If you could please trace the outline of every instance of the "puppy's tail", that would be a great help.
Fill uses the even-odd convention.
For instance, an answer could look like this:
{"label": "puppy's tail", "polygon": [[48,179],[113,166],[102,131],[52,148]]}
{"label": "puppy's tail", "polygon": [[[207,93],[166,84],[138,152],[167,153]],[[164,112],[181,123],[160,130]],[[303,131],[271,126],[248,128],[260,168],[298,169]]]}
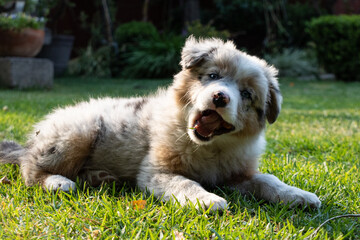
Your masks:
{"label": "puppy's tail", "polygon": [[2,164],[8,163],[16,165],[20,165],[20,161],[19,158],[25,154],[25,148],[13,141],[2,141],[4,142],[0,142],[0,163],[4,163]]}

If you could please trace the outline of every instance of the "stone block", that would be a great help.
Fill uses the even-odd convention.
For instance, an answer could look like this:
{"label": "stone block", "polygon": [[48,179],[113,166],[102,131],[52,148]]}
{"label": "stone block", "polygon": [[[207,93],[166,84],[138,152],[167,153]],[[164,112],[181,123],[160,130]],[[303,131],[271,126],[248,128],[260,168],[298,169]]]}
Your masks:
{"label": "stone block", "polygon": [[53,85],[54,72],[54,68],[53,64],[50,60],[46,59],[33,58],[11,57],[0,57],[0,86],[10,87],[14,88],[15,87],[22,89],[33,87],[47,88],[51,88]]}

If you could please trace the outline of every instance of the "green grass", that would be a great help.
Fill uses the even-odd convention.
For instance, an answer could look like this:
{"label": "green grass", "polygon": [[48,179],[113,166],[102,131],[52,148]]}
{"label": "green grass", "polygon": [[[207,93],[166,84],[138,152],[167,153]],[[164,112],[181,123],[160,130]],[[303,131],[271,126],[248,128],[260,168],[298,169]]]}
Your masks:
{"label": "green grass", "polygon": [[[44,191],[39,187],[25,187],[17,167],[6,165],[0,165],[0,177],[7,176],[11,181],[11,185],[0,184],[0,239],[76,238],[83,239],[110,239],[114,238],[135,239],[169,239],[183,233],[185,238],[196,239],[305,239],[325,220],[336,215],[360,213],[359,193],[360,113],[360,83],[318,82],[302,82],[294,80],[281,80],[284,99],[283,109],[277,122],[267,128],[268,147],[262,159],[261,172],[274,174],[287,183],[316,193],[322,201],[322,207],[318,210],[294,209],[278,204],[271,204],[242,196],[227,189],[216,189],[216,193],[226,198],[230,203],[229,210],[222,213],[210,214],[204,211],[198,211],[193,207],[181,207],[176,203],[169,202],[163,203],[157,199],[127,185],[122,186],[104,185],[98,188],[82,188],[72,195],[64,193],[51,193]],[[57,80],[53,91],[32,90],[24,91],[0,89],[0,140],[11,139],[24,143],[26,134],[31,130],[31,126],[53,108],[93,97],[142,95],[155,90],[158,85],[167,85],[169,81],[137,80],[139,81],[81,79],[67,78]],[[360,219],[342,218],[328,223],[320,230],[314,239],[360,239]],[[146,200],[145,209],[134,209],[131,203],[135,200]],[[1,110],[7,105],[7,111]]]}

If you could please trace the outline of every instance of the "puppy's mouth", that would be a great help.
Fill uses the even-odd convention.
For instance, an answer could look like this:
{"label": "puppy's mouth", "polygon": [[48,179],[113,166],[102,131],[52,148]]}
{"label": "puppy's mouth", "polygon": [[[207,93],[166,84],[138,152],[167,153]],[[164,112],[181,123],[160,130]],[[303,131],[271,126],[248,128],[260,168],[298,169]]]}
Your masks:
{"label": "puppy's mouth", "polygon": [[202,112],[201,112],[197,118],[195,120],[193,127],[195,136],[200,140],[203,141],[209,141],[213,136],[220,135],[233,131],[235,128],[233,125],[225,121],[216,111],[212,110],[206,110]]}

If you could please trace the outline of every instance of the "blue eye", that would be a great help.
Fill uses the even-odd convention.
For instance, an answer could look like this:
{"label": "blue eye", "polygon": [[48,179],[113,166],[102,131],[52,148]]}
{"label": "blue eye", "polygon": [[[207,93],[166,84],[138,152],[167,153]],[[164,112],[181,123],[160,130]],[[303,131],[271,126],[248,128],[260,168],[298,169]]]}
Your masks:
{"label": "blue eye", "polygon": [[244,90],[240,91],[240,93],[242,98],[251,99],[251,93],[247,90]]}
{"label": "blue eye", "polygon": [[215,80],[219,79],[221,77],[219,75],[215,73],[212,73],[208,75],[210,79]]}

